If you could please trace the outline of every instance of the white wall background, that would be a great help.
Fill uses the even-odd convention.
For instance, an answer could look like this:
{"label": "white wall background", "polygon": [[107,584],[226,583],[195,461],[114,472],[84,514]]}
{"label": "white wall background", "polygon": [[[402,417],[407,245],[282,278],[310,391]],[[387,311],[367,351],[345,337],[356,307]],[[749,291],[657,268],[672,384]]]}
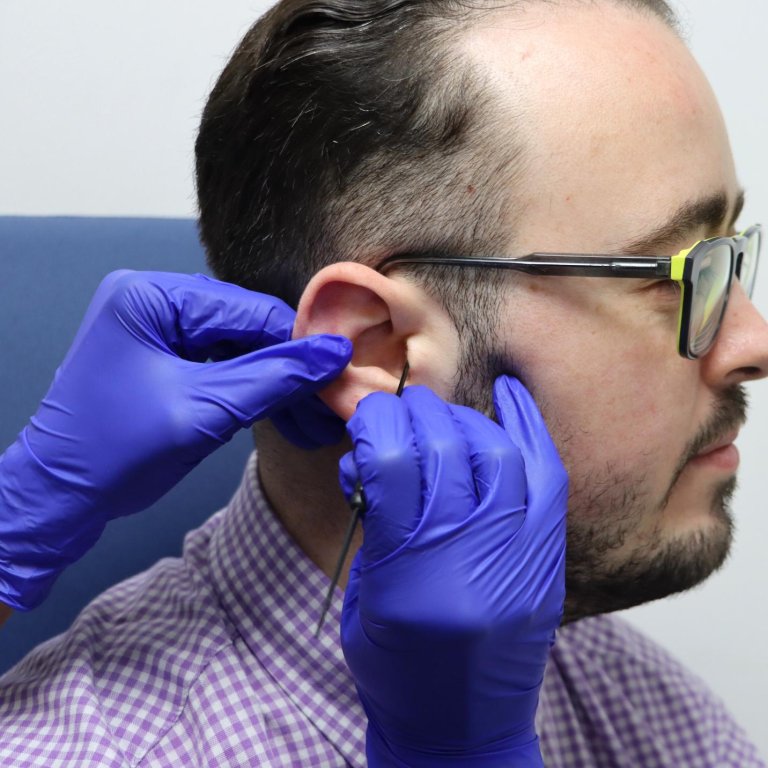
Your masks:
{"label": "white wall background", "polygon": [[[271,4],[266,0],[228,0],[224,3],[196,0],[67,0],[0,0],[0,214],[57,214],[191,216],[195,210],[192,177],[194,134],[205,97],[233,47],[252,21]],[[626,616],[679,656],[718,692],[768,757],[768,628],[766,548],[768,544],[768,466],[768,384],[753,385],[751,420],[739,441],[743,457],[740,489],[734,501],[739,535],[728,567],[694,592],[627,612]],[[728,121],[740,176],[750,195],[742,222],[768,221],[768,74],[765,61],[765,31],[768,27],[768,4],[760,0],[681,0],[677,3],[687,23],[692,48],[712,81]],[[768,266],[756,291],[756,302],[768,313]]]}

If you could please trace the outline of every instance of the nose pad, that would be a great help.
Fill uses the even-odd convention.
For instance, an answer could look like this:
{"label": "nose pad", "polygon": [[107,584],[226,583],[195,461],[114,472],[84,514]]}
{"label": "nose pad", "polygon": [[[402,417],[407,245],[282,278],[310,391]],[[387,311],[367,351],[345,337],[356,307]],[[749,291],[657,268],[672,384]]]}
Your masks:
{"label": "nose pad", "polygon": [[742,267],[745,253],[744,249],[737,251],[735,258],[735,268],[734,273],[736,278],[738,278],[740,282],[741,280]]}

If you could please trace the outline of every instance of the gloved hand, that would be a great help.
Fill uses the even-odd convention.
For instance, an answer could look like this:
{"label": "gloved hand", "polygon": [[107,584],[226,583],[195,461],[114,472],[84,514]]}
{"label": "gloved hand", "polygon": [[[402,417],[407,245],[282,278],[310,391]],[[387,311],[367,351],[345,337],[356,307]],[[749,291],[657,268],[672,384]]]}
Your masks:
{"label": "gloved hand", "polygon": [[369,766],[454,766],[543,766],[534,721],[543,673],[563,609],[567,476],[533,399],[517,380],[501,377],[495,384],[495,403],[501,427],[472,409],[446,404],[425,387],[408,387],[401,398],[377,392],[364,399],[347,426],[355,447],[340,464],[342,485],[348,496],[359,477],[365,493],[364,542],[354,561],[344,603],[341,632],[343,650],[368,717],[367,748]]}
{"label": "gloved hand", "polygon": [[290,342],[295,313],[282,301],[199,275],[123,271],[110,274],[98,288],[73,343],[37,413],[0,458],[0,601],[15,608],[28,609],[42,602],[59,572],[79,557],[98,539],[108,519],[142,510],[161,497],[202,460],[241,429],[273,413],[301,407],[301,401],[341,372],[351,357],[351,342],[339,336],[317,336]]}

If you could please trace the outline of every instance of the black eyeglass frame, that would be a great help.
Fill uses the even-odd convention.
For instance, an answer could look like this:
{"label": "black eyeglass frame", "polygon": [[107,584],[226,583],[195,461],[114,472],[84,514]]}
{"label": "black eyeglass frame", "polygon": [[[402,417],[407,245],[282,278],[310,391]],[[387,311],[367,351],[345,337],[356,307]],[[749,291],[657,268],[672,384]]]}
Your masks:
{"label": "black eyeglass frame", "polygon": [[[397,254],[387,258],[378,265],[377,271],[384,274],[398,266],[416,264],[511,269],[535,275],[551,276],[612,277],[643,279],[671,279],[681,285],[681,297],[678,334],[678,351],[681,356],[694,361],[708,352],[717,336],[727,307],[734,275],[740,279],[745,254],[752,238],[758,236],[750,282],[743,287],[751,300],[762,243],[762,227],[758,223],[737,235],[726,237],[715,237],[702,240],[673,256],[636,256],[601,254],[549,253],[533,253],[520,258],[492,257],[468,257],[429,253]],[[724,293],[723,304],[716,328],[708,344],[702,348],[696,347],[691,332],[691,323],[696,284],[706,257],[714,248],[728,244],[731,256],[730,272]]]}

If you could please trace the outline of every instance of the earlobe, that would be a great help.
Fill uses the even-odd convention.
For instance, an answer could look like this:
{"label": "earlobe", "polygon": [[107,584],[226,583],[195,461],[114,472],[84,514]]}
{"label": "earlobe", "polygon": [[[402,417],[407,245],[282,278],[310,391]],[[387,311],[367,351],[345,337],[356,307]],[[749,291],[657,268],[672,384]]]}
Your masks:
{"label": "earlobe", "polygon": [[354,352],[350,364],[338,379],[320,393],[321,399],[343,419],[349,420],[361,398],[374,391],[394,391],[406,361],[409,336],[418,331],[418,323],[408,307],[408,293],[403,283],[396,282],[359,263],[341,262],[326,267],[315,275],[308,285],[299,303],[293,337],[322,333],[342,334],[353,342]]}

